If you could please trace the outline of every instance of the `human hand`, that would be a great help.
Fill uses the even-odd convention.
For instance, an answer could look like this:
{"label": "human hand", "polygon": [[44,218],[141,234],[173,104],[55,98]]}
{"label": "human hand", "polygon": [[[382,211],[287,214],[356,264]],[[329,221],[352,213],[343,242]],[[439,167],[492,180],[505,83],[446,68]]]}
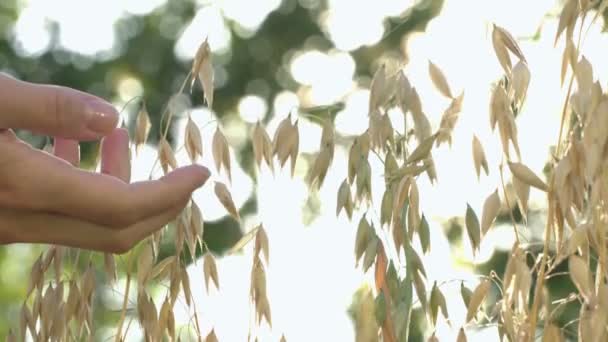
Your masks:
{"label": "human hand", "polygon": [[[22,82],[0,74],[0,243],[47,243],[113,253],[124,253],[141,240],[163,227],[177,216],[187,204],[193,191],[204,184],[209,176],[209,170],[195,164],[177,169],[158,180],[130,183],[129,138],[126,129],[117,129],[118,113],[110,104],[94,96],[70,88]],[[102,139],[101,175],[76,168],[79,162],[78,141]],[[55,137],[54,155],[33,148],[17,138],[11,129],[24,129]]]}

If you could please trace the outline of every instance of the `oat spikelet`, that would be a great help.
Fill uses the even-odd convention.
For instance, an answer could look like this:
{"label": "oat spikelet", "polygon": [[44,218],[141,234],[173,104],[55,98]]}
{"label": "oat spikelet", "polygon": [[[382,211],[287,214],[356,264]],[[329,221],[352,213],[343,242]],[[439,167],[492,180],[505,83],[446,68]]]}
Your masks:
{"label": "oat spikelet", "polygon": [[512,177],[512,184],[516,194],[519,207],[520,211],[525,219],[527,217],[528,207],[528,202],[530,190],[530,186],[517,178],[518,177]]}
{"label": "oat spikelet", "polygon": [[563,52],[562,57],[562,62],[560,76],[560,85],[564,86],[563,85],[568,67],[569,65],[573,70],[576,63],[577,55],[577,50],[571,38],[566,40],[566,45]]}
{"label": "oat spikelet", "polygon": [[453,99],[449,107],[445,111],[442,116],[438,132],[436,142],[437,147],[446,140],[451,147],[452,140],[451,136],[462,108],[462,104],[464,96],[464,93],[461,93],[457,98]]}
{"label": "oat spikelet", "polygon": [[462,300],[467,308],[469,304],[473,293],[472,292],[471,290],[466,287],[465,287],[463,282],[461,282],[460,291]]}
{"label": "oat spikelet", "polygon": [[158,148],[159,158],[160,163],[164,173],[167,174],[170,169],[177,169],[177,161],[173,150],[165,138],[161,138]]}
{"label": "oat spikelet", "polygon": [[214,88],[213,86],[214,82],[214,71],[213,67],[210,47],[208,43],[208,39],[205,39],[198,49],[192,66],[192,75],[191,92],[195,79],[198,78],[201,84],[204,94],[205,99],[209,108],[212,108]]}
{"label": "oat spikelet", "polygon": [[272,156],[273,152],[272,143],[266,131],[262,126],[260,122],[257,122],[252,131],[252,141],[254,156],[259,169],[261,165],[262,160],[264,160],[272,172],[273,168]]}
{"label": "oat spikelet", "polygon": [[261,251],[263,255],[267,265],[268,265],[269,261],[269,244],[268,237],[262,224],[260,224],[256,234],[255,246],[254,250],[254,254],[259,255]]}
{"label": "oat spikelet", "polygon": [[365,201],[363,200],[371,201],[371,196],[372,192],[371,185],[371,167],[369,162],[366,158],[365,160],[363,160],[358,169],[356,181],[356,200],[360,202]]}
{"label": "oat spikelet", "polygon": [[482,236],[485,236],[497,216],[500,209],[500,198],[498,194],[498,188],[485,200],[483,207],[482,217],[481,224],[481,232]]}
{"label": "oat spikelet", "polygon": [[191,288],[190,285],[189,276],[186,269],[184,265],[179,266],[179,268],[176,264],[176,275],[178,271],[179,273],[178,277],[181,283],[184,294],[184,296],[186,300],[186,304],[190,307],[192,298]]}
{"label": "oat spikelet", "polygon": [[193,163],[197,161],[202,155],[202,140],[199,128],[189,116],[185,131],[185,147],[187,152],[190,159]]}
{"label": "oat spikelet", "polygon": [[444,96],[448,98],[453,98],[453,96],[446,78],[440,68],[436,66],[433,62],[429,60],[428,68],[431,79],[434,85],[440,93]]}
{"label": "oat spikelet", "polygon": [[479,180],[481,168],[483,167],[484,171],[485,171],[486,175],[489,175],[489,171],[488,164],[483,147],[476,135],[473,135],[472,145],[473,155],[473,159],[476,172],[478,180]]}
{"label": "oat spikelet", "polygon": [[376,71],[372,79],[370,87],[370,94],[368,114],[370,114],[377,111],[386,104],[395,91],[394,83],[396,82],[396,77],[394,77],[387,75],[386,65],[382,64]]}
{"label": "oat spikelet", "polygon": [[547,192],[548,188],[545,182],[540,179],[536,174],[523,164],[515,162],[508,162],[509,167],[513,175],[517,178],[523,182],[540,190]]}
{"label": "oat spikelet", "polygon": [[42,266],[42,253],[32,266],[30,272],[28,288],[26,292],[26,296],[29,297],[33,290],[37,288],[37,289],[41,289],[43,284],[43,274],[44,272]]}
{"label": "oat spikelet", "polygon": [[424,267],[424,265],[421,259],[417,253],[412,247],[411,245],[407,245],[405,249],[405,253],[408,267],[411,267],[413,271],[414,270],[418,271],[425,277],[427,276],[426,271]]}
{"label": "oat spikelet", "polygon": [[[365,251],[362,267],[364,272],[367,272],[373,264],[376,259],[377,253],[379,249],[379,245],[382,245],[378,238],[373,231],[372,236],[367,245]],[[371,230],[374,230],[373,225]]]}
{"label": "oat spikelet", "polygon": [[176,256],[172,255],[164,259],[155,265],[153,269],[150,272],[150,279],[163,280],[169,275],[172,267],[177,260]]}
{"label": "oat spikelet", "polygon": [[[512,53],[522,61],[527,63],[523,52],[516,41],[508,31],[501,27],[494,24],[493,29],[493,36],[495,31],[498,37],[504,46]],[[508,71],[507,74],[511,74]]]}
{"label": "oat spikelet", "polygon": [[218,126],[214,134],[212,141],[212,152],[216,167],[219,173],[221,171],[221,167],[223,166],[228,176],[228,178],[231,182],[231,170],[229,150],[229,146],[227,140],[222,132]]}
{"label": "oat spikelet", "polygon": [[570,276],[572,280],[575,284],[580,293],[586,300],[589,303],[591,299],[594,294],[592,291],[593,282],[592,281],[591,273],[587,264],[581,256],[573,255],[568,258],[569,272]]}
{"label": "oat spikelet", "polygon": [[323,124],[320,147],[320,151],[310,171],[308,179],[311,186],[316,184],[320,188],[328,170],[333,160],[334,152],[334,129],[330,120],[326,120]]}
{"label": "oat spikelet", "polygon": [[480,241],[481,237],[480,236],[480,225],[477,216],[473,210],[467,202],[467,207],[465,217],[465,223],[468,235],[474,252],[479,249]]}
{"label": "oat spikelet", "polygon": [[214,329],[212,329],[205,339],[205,342],[218,342],[217,336],[216,335],[214,331]]}
{"label": "oat spikelet", "polygon": [[500,64],[503,69],[508,76],[511,71],[512,65],[510,57],[507,49],[502,39],[499,31],[497,30],[494,24],[492,34],[492,42],[495,53]]}
{"label": "oat spikelet", "polygon": [[425,284],[423,279],[421,275],[417,270],[413,271],[413,282],[415,290],[423,309],[426,311],[428,302],[427,299],[427,294]]}
{"label": "oat spikelet", "polygon": [[429,156],[437,135],[432,135],[421,142],[408,157],[406,162],[407,164],[414,163],[423,159]]}
{"label": "oat spikelet", "polygon": [[299,136],[298,121],[297,121],[292,125],[291,130],[291,134],[293,142],[294,143],[290,143],[291,147],[289,155],[291,160],[291,174],[293,178],[293,176],[295,172],[295,167],[299,149]]}
{"label": "oat spikelet", "polygon": [[418,234],[422,249],[423,253],[428,253],[431,249],[430,230],[428,222],[424,214],[422,214],[419,227],[418,230]]}
{"label": "oat spikelet", "polygon": [[216,264],[215,259],[211,253],[207,252],[204,257],[204,261],[203,268],[205,284],[207,291],[209,291],[209,280],[212,280],[215,286],[218,291],[220,289],[219,284],[219,278]]}
{"label": "oat spikelet", "polygon": [[291,122],[291,113],[289,116],[282,120],[275,132],[273,143],[273,154],[278,157],[281,167],[283,167],[289,157],[291,159],[291,175],[294,175],[297,156],[299,149],[299,135],[298,124],[297,120],[293,125]]}
{"label": "oat spikelet", "polygon": [[355,248],[355,259],[357,265],[359,261],[363,255],[374,233],[373,230],[367,221],[365,217],[362,217],[359,223],[356,235]]}
{"label": "oat spikelet", "polygon": [[446,300],[443,294],[437,285],[437,282],[434,282],[433,287],[431,291],[430,302],[430,309],[431,319],[434,325],[436,324],[438,313],[440,309],[445,319],[449,319],[447,308]]}
{"label": "oat spikelet", "polygon": [[458,334],[456,342],[467,342],[467,338],[465,333],[464,328],[461,327]]}
{"label": "oat spikelet", "polygon": [[149,115],[145,103],[142,103],[140,110],[138,112],[136,119],[135,128],[134,143],[136,147],[136,153],[138,153],[141,148],[141,146],[145,144],[147,140],[151,126]]}
{"label": "oat spikelet", "polygon": [[558,26],[554,43],[555,46],[561,35],[563,34],[564,30],[568,29],[567,35],[567,39],[570,39],[572,34],[572,30],[577,19],[579,12],[579,0],[568,0],[564,6],[560,15]]}
{"label": "oat spikelet", "polygon": [[350,187],[346,178],[342,183],[339,188],[337,197],[336,216],[340,216],[339,215],[343,208],[346,213],[349,220],[352,219],[353,207],[353,202]]}
{"label": "oat spikelet", "polygon": [[482,303],[485,298],[491,287],[491,281],[488,279],[484,279],[475,289],[472,294],[467,309],[467,313],[466,322],[471,321],[476,315]]}
{"label": "oat spikelet", "polygon": [[403,208],[405,204],[409,194],[409,190],[412,180],[411,176],[404,176],[400,181],[398,185],[395,197],[393,201],[393,222],[398,222],[400,223],[403,212]]}
{"label": "oat spikelet", "polygon": [[227,211],[238,221],[240,221],[240,216],[238,211],[234,203],[231,195],[228,189],[224,183],[219,182],[215,182],[214,192],[219,200]]}
{"label": "oat spikelet", "polygon": [[354,181],[356,175],[362,160],[367,160],[369,153],[369,136],[366,131],[363,134],[355,138],[351,146],[349,151],[348,166],[348,180],[351,185]]}
{"label": "oat spikelet", "polygon": [[512,68],[512,80],[510,85],[511,91],[518,106],[521,106],[525,100],[530,80],[531,75],[528,67],[526,63],[520,61]]}
{"label": "oat spikelet", "polygon": [[204,231],[204,221],[202,213],[198,205],[193,201],[191,201],[190,212],[190,227],[194,234],[193,234],[196,239],[202,239]]}
{"label": "oat spikelet", "polygon": [[333,149],[323,148],[317,156],[314,162],[312,167],[309,172],[308,179],[310,186],[315,186],[321,187],[325,178],[327,172],[332,161]]}
{"label": "oat spikelet", "polygon": [[243,247],[244,247],[257,236],[258,229],[259,230],[262,226],[261,224],[251,229],[240,238],[226,253],[226,255],[232,255],[242,251]]}
{"label": "oat spikelet", "polygon": [[389,188],[387,188],[384,193],[381,203],[381,210],[380,217],[381,227],[386,225],[390,226],[392,220],[393,200],[393,191]]}

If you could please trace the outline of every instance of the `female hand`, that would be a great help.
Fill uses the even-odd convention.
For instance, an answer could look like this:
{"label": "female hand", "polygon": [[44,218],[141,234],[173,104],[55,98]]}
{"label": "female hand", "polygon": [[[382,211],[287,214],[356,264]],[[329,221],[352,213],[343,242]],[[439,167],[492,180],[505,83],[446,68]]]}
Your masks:
{"label": "female hand", "polygon": [[[187,204],[193,191],[204,184],[210,175],[208,169],[195,165],[179,168],[159,180],[130,183],[129,140],[127,130],[117,129],[118,113],[110,104],[95,96],[64,87],[30,84],[0,74],[0,243],[47,243],[115,253],[124,253],[141,240],[164,226],[176,217]],[[102,174],[93,173],[74,167],[79,163],[78,141],[102,139]],[[55,137],[54,155],[33,148],[17,138],[11,129],[24,129]]]}

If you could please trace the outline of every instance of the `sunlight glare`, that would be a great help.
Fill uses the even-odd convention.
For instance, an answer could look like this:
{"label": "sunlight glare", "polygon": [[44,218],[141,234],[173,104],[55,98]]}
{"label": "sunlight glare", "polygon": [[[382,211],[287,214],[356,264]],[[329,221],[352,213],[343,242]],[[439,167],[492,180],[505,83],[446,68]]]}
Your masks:
{"label": "sunlight glare", "polygon": [[238,111],[242,119],[246,122],[251,123],[255,123],[259,121],[263,120],[266,115],[268,108],[267,104],[264,98],[256,95],[246,95],[240,99],[238,106]]}
{"label": "sunlight glare", "polygon": [[232,34],[226,24],[219,8],[215,6],[204,6],[199,9],[194,17],[182,32],[175,45],[174,51],[177,57],[182,60],[189,60],[193,59],[201,43],[208,37],[210,49],[215,53],[224,53],[228,51],[230,44]]}

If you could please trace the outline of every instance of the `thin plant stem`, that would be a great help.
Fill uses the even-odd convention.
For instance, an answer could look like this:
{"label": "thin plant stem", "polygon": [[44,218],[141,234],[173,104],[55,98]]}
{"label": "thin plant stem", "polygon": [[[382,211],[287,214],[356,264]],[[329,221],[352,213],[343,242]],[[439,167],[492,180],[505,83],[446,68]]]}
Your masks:
{"label": "thin plant stem", "polygon": [[537,277],[533,304],[530,313],[530,321],[528,337],[529,342],[533,342],[534,332],[536,326],[537,316],[540,304],[540,298],[542,294],[542,291],[546,270],[548,266],[548,249],[551,232],[553,227],[551,218],[553,215],[552,193],[550,191],[547,196],[549,205],[547,222],[545,228],[543,251],[539,272]]}
{"label": "thin plant stem", "polygon": [[[119,342],[125,339],[121,337],[122,333],[121,332],[122,328],[126,315],[131,280],[133,264],[134,259],[133,252],[130,252],[129,256],[127,272],[126,286],[123,301],[122,309],[119,321],[118,322],[115,342]],[[126,335],[126,329],[125,331],[125,337]]]}
{"label": "thin plant stem", "polygon": [[520,239],[519,234],[513,214],[506,188],[504,180],[503,169],[503,164],[502,162],[499,166],[499,170],[501,182],[503,193],[507,207],[508,210],[510,215],[510,219],[513,227],[514,233],[516,240],[516,244],[520,246]]}

